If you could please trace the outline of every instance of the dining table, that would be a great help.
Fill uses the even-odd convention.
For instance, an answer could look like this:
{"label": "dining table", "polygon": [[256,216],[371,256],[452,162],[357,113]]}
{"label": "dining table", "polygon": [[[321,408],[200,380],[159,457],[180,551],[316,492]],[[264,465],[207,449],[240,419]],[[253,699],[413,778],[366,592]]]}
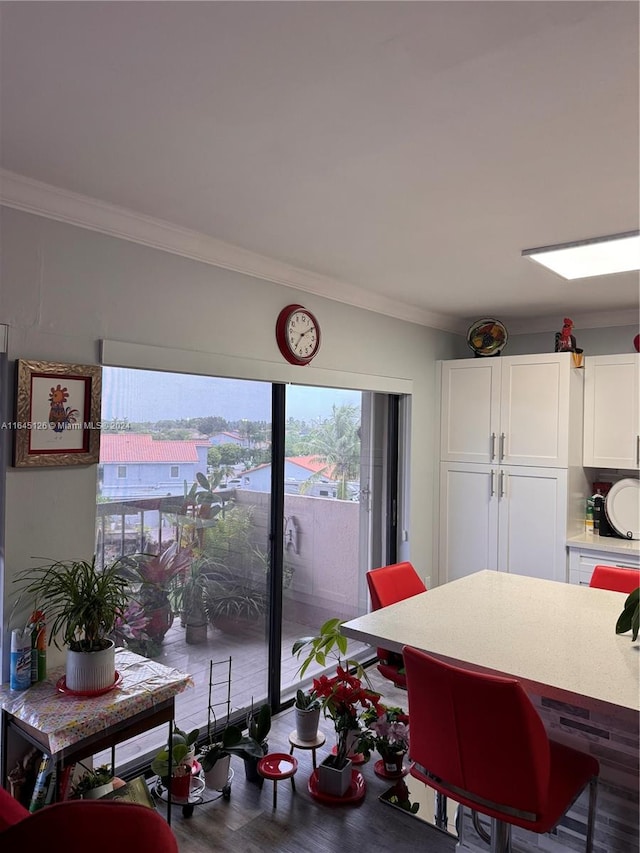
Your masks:
{"label": "dining table", "polygon": [[[345,622],[341,628],[346,637],[401,653],[409,645],[467,669],[512,676],[522,683],[553,739],[595,755],[600,764],[600,792],[596,813],[596,846],[613,853],[639,850],[640,835],[638,826],[639,766],[638,727],[640,704],[640,643],[632,641],[630,633],[616,635],[615,626],[627,596],[621,593],[486,569],[441,585],[410,598]],[[553,832],[545,837],[545,852],[558,853],[583,848],[586,829],[587,794],[578,799]],[[478,833],[477,819],[465,811],[459,848],[486,852],[486,844]],[[514,849],[540,852],[536,835],[518,829],[514,831]],[[420,723],[412,717],[410,727]]]}

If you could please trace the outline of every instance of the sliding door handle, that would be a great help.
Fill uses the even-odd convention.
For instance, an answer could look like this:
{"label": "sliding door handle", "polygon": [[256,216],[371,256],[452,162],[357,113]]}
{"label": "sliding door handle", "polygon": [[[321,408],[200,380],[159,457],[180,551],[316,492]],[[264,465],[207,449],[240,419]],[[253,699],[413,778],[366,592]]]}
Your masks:
{"label": "sliding door handle", "polygon": [[639,467],[640,465],[640,435],[637,435],[636,450],[636,463]]}

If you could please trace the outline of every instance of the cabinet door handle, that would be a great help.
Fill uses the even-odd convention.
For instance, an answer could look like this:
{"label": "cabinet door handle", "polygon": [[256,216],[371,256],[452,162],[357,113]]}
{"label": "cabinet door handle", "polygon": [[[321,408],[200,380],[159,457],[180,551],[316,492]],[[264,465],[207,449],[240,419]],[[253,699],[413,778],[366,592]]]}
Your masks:
{"label": "cabinet door handle", "polygon": [[495,470],[493,469],[491,470],[490,479],[490,497],[494,497],[495,495]]}
{"label": "cabinet door handle", "polygon": [[505,490],[504,486],[505,482],[505,474],[504,470],[500,470],[500,498],[504,498],[505,496]]}
{"label": "cabinet door handle", "polygon": [[[490,438],[490,461],[495,461],[495,453],[496,435],[493,431]],[[640,441],[640,436],[639,439]]]}
{"label": "cabinet door handle", "polygon": [[637,436],[636,451],[636,463],[639,467],[640,465],[640,435]]}
{"label": "cabinet door handle", "polygon": [[628,564],[615,564],[614,563],[615,567],[627,569],[636,569],[639,567],[635,566],[632,566]]}
{"label": "cabinet door handle", "polygon": [[506,437],[504,432],[500,434],[500,437],[499,461],[504,460],[505,448],[505,439]]}

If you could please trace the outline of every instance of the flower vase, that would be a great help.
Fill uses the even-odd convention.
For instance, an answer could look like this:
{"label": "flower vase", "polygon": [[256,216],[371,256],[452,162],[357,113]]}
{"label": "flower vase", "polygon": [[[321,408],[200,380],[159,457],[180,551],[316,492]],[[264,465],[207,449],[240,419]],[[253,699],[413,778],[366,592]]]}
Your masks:
{"label": "flower vase", "polygon": [[352,760],[346,759],[342,767],[336,767],[337,757],[333,755],[329,755],[318,766],[317,772],[318,776],[318,791],[324,794],[336,797],[341,797],[346,794],[351,784],[352,778]]}

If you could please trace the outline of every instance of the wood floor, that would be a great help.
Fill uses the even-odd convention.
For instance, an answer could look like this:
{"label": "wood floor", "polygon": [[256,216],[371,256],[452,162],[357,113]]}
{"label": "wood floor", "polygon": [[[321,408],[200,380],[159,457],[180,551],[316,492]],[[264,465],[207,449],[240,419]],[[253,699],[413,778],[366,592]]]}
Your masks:
{"label": "wood floor", "polygon": [[[418,850],[433,853],[454,853],[455,839],[400,810],[379,801],[378,797],[390,787],[391,782],[377,777],[374,772],[374,758],[361,768],[367,787],[363,801],[357,805],[330,806],[313,799],[306,787],[312,768],[311,752],[296,750],[294,754],[299,760],[295,793],[288,781],[279,783],[277,809],[272,809],[273,786],[268,780],[261,789],[245,780],[242,760],[232,757],[233,777],[230,800],[218,799],[195,807],[192,817],[184,817],[181,806],[173,806],[172,825],[179,843],[180,853],[206,853],[223,850],[232,853],[302,853],[413,853]],[[288,735],[295,727],[292,709],[274,718],[269,740],[269,752],[289,752]],[[406,693],[392,688],[376,674],[373,678],[375,688],[381,690],[388,704],[399,704],[406,708]],[[318,761],[326,756],[333,743],[330,721],[321,719],[321,727],[327,736],[327,744],[318,751]]]}

